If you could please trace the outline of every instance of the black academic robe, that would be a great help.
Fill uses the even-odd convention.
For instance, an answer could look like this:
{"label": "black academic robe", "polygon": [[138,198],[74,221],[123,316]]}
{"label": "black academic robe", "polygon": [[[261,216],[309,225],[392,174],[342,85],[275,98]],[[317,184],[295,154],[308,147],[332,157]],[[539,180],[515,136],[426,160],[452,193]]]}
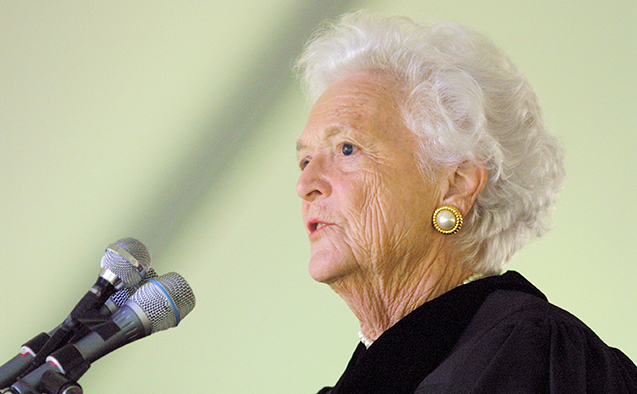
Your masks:
{"label": "black academic robe", "polygon": [[367,349],[361,343],[356,349],[343,375],[333,388],[326,387],[318,394],[388,394],[473,393],[495,394],[504,393],[637,393],[637,367],[621,351],[609,347],[587,326],[571,314],[549,303],[544,295],[517,272],[510,271],[502,275],[485,278],[456,288],[422,305],[385,332]]}

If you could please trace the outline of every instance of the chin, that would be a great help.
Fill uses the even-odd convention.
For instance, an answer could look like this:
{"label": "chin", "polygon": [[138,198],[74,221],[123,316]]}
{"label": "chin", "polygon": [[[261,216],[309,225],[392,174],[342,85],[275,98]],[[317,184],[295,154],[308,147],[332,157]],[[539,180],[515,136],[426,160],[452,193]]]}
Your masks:
{"label": "chin", "polygon": [[309,268],[309,274],[316,282],[328,284],[335,280],[333,270],[320,264],[316,264],[310,261]]}
{"label": "chin", "polygon": [[309,267],[309,272],[311,277],[316,281],[322,283],[329,284],[346,275],[348,271],[342,261],[337,260],[333,258],[328,258],[331,256],[326,256],[326,253],[319,253],[311,256]]}

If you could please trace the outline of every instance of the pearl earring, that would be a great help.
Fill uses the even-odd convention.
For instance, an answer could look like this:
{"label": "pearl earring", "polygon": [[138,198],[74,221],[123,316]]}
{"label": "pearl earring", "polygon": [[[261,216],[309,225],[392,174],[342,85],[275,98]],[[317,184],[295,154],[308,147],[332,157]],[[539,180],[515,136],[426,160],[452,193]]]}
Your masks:
{"label": "pearl earring", "polygon": [[457,232],[461,227],[463,223],[463,218],[461,213],[456,207],[448,205],[443,205],[436,209],[433,214],[433,225],[438,232],[445,234],[452,234]]}

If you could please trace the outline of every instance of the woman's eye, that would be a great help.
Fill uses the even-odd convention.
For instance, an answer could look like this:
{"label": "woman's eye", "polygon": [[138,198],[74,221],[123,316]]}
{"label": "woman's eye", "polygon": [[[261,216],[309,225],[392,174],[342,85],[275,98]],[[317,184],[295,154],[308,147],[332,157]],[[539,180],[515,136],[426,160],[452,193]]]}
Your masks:
{"label": "woman's eye", "polygon": [[302,170],[306,168],[309,163],[309,159],[303,159],[299,164],[299,165],[301,169]]}
{"label": "woman's eye", "polygon": [[354,153],[354,147],[353,145],[348,143],[344,143],[341,148],[343,155],[348,156]]}

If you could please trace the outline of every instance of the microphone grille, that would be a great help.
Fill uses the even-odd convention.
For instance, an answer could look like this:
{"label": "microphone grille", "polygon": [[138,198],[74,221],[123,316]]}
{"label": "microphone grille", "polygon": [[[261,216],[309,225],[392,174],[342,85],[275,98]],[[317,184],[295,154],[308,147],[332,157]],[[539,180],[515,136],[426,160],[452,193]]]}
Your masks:
{"label": "microphone grille", "polygon": [[163,330],[177,326],[182,319],[191,312],[196,303],[194,294],[191,288],[182,276],[174,272],[170,272],[155,279],[149,280],[134,293],[129,299],[140,306],[150,320],[151,334]]}
{"label": "microphone grille", "polygon": [[[129,287],[125,287],[117,291],[111,296],[107,302],[108,307],[113,311],[122,306],[140,287],[144,283],[148,280],[157,278],[158,276],[154,269],[151,267],[149,267],[146,272],[146,279],[135,285]],[[114,307],[110,305],[114,305]]]}
{"label": "microphone grille", "polygon": [[116,275],[121,279],[125,287],[133,286],[140,282],[145,272],[150,268],[151,262],[150,253],[144,244],[133,238],[123,238],[108,247],[101,261],[101,267],[110,269]]}

